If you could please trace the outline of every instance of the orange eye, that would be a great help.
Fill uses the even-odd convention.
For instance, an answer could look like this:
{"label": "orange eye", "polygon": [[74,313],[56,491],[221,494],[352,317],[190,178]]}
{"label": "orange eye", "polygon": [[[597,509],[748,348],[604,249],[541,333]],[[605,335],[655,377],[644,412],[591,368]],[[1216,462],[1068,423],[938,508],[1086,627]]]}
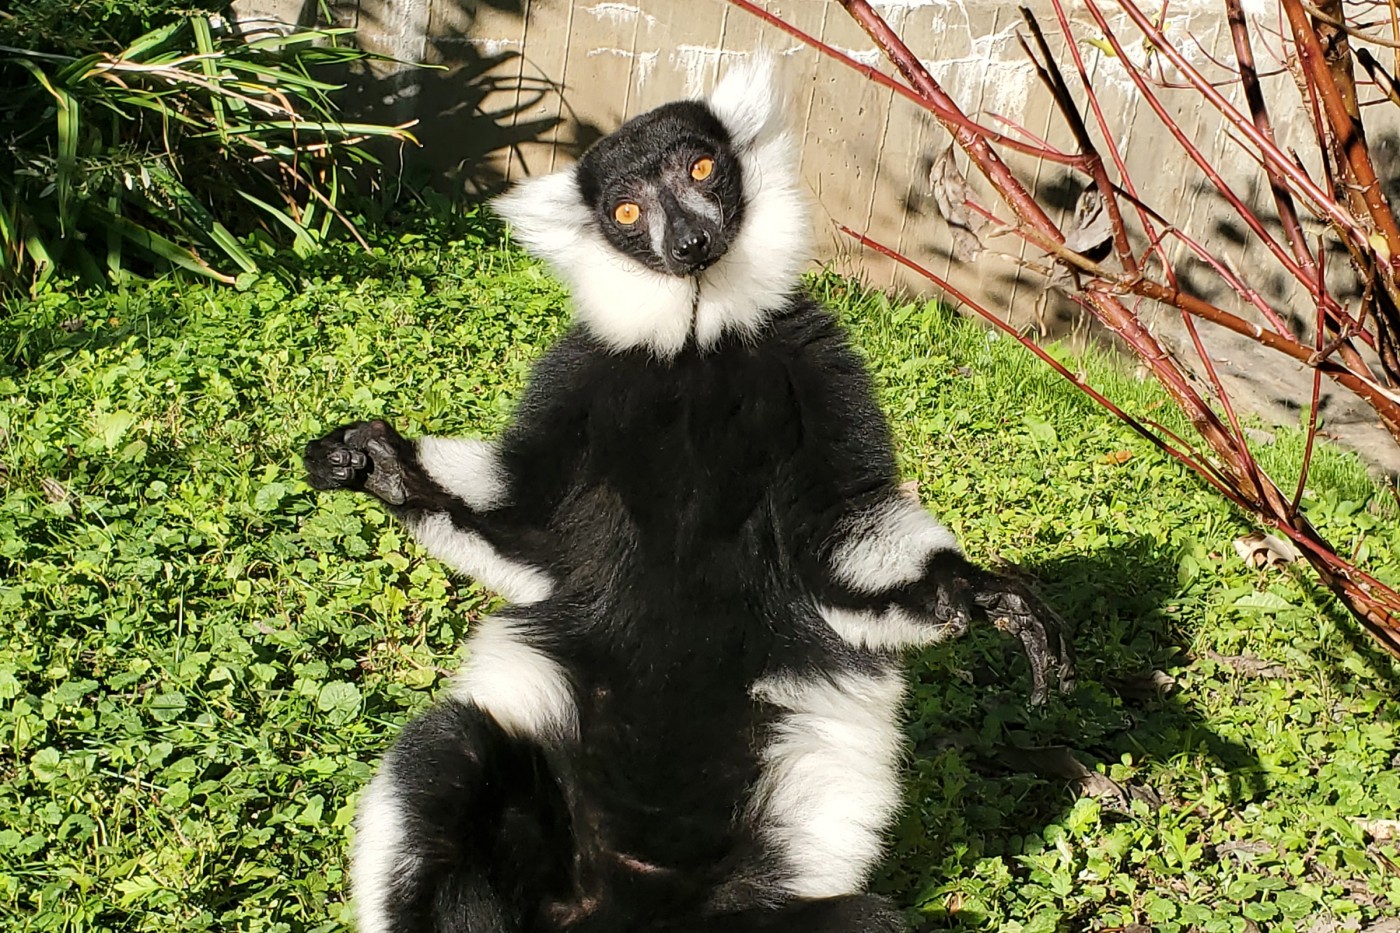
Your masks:
{"label": "orange eye", "polygon": [[708,157],[702,157],[693,164],[690,171],[691,177],[697,181],[703,181],[712,175],[714,168],[714,160]]}
{"label": "orange eye", "polygon": [[631,202],[624,202],[616,206],[614,213],[615,220],[620,224],[626,226],[630,226],[634,224],[639,220],[641,211],[638,204]]}

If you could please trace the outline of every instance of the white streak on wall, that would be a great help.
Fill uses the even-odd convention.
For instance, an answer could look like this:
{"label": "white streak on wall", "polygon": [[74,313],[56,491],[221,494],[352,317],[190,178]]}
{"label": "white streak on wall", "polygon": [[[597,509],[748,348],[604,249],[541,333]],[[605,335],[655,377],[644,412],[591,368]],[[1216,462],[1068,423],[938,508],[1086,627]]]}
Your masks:
{"label": "white streak on wall", "polygon": [[692,98],[700,96],[709,89],[714,80],[717,67],[722,60],[735,60],[747,58],[752,52],[703,46],[681,44],[669,56],[670,62],[684,72],[685,95]]}
{"label": "white streak on wall", "polygon": [[1025,116],[1025,104],[1032,92],[1035,80],[1033,67],[1020,52],[1015,40],[1020,25],[1018,21],[996,33],[969,36],[970,53],[962,57],[922,61],[934,78],[956,100],[976,100],[977,96],[968,85],[974,81],[983,88],[982,110],[997,113],[1019,121]]}
{"label": "white streak on wall", "polygon": [[508,51],[520,49],[522,45],[521,40],[496,38],[468,37],[467,41],[475,48],[488,58],[497,56]]}
{"label": "white streak on wall", "polygon": [[371,47],[375,51],[387,54],[401,62],[422,62],[427,58],[429,10],[426,3],[405,3],[386,3],[379,6],[375,12],[380,19],[375,30]]}
{"label": "white streak on wall", "polygon": [[590,7],[581,8],[596,18],[617,25],[634,22],[640,17],[648,28],[654,27],[657,21],[655,17],[645,13],[636,6],[619,2],[602,2]]}
{"label": "white streak on wall", "polygon": [[637,81],[638,88],[644,87],[658,60],[660,54],[656,51],[640,52],[635,53],[630,50],[612,47],[599,47],[586,52],[589,58],[606,55],[635,60]]}
{"label": "white streak on wall", "polygon": [[858,50],[832,45],[833,48],[861,64],[870,67],[878,67],[885,59],[884,54],[878,49],[870,49]]}

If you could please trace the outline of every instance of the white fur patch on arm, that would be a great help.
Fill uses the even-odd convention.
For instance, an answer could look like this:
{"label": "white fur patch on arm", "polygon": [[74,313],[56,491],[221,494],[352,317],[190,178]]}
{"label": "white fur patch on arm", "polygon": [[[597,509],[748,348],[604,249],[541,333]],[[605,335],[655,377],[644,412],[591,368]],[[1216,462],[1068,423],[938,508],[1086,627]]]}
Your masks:
{"label": "white fur patch on arm", "polygon": [[890,606],[882,610],[849,609],[822,605],[818,607],[819,614],[835,633],[846,643],[856,647],[874,651],[895,651],[910,647],[932,645],[963,634],[964,628],[955,624],[942,624],[898,606]]}
{"label": "white fur patch on arm", "polygon": [[519,737],[571,738],[577,734],[577,711],[572,683],[562,665],[529,641],[512,620],[498,615],[484,620],[468,638],[466,645],[467,656],[451,687],[452,695],[463,703],[473,704],[494,718],[506,732]]}
{"label": "white fur patch on arm", "polygon": [[474,579],[514,603],[531,603],[540,601],[551,595],[555,586],[552,579],[543,569],[505,557],[480,535],[457,527],[446,514],[435,513],[408,523],[409,531],[430,554],[454,569]]}
{"label": "white fur patch on arm", "polygon": [[478,511],[487,511],[507,505],[509,498],[509,489],[503,466],[495,444],[481,439],[425,436],[417,440],[417,453],[420,465],[434,482]]}
{"label": "white fur patch on arm", "polygon": [[835,579],[861,594],[873,595],[916,582],[922,577],[927,559],[937,552],[961,553],[956,537],[916,502],[901,496],[890,498],[852,517],[839,532],[841,538],[832,550],[831,569]]}

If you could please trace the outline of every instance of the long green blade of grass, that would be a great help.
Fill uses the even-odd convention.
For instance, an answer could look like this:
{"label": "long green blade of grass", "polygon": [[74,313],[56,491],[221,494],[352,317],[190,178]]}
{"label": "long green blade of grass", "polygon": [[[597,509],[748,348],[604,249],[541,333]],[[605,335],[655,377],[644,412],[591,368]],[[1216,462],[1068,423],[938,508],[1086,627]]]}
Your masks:
{"label": "long green blade of grass", "polygon": [[293,249],[299,255],[303,255],[315,248],[317,241],[310,231],[285,211],[245,191],[237,190],[237,194],[263,211],[272,219],[286,228],[294,236]]}
{"label": "long green blade of grass", "polygon": [[80,129],[79,106],[77,99],[66,90],[58,89],[59,105],[56,112],[57,158],[55,178],[59,209],[59,226],[61,235],[68,236],[74,216],[73,196],[77,170],[77,156]]}
{"label": "long green blade of grass", "polygon": [[219,222],[189,189],[164,164],[156,163],[149,169],[153,178],[159,185],[160,190],[174,202],[176,208],[195,221],[193,228],[203,230],[209,240],[245,272],[257,272],[257,262],[244,249],[238,240],[223,224]]}
{"label": "long green blade of grass", "polygon": [[126,47],[121,54],[122,59],[134,61],[142,60],[147,55],[161,48],[188,25],[183,21],[176,21],[148,32],[137,39]]}
{"label": "long green blade of grass", "polygon": [[[205,77],[216,83],[220,77],[219,67],[214,57],[215,49],[208,19],[204,16],[194,15],[188,20],[192,28],[198,50],[203,57],[200,64]],[[222,142],[227,143],[228,133],[224,102],[220,95],[212,95],[210,100],[212,119]]]}
{"label": "long green blade of grass", "polygon": [[236,278],[220,272],[209,265],[193,251],[130,219],[102,208],[93,208],[104,215],[104,221],[133,244],[164,261],[202,276],[227,284],[233,284]]}

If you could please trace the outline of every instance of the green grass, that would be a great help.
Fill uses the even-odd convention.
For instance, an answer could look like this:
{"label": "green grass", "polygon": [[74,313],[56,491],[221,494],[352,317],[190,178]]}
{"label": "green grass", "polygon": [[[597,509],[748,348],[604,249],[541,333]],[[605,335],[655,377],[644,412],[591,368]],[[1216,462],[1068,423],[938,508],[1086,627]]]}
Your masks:
{"label": "green grass", "polygon": [[[493,433],[504,424],[532,360],[561,328],[562,291],[535,264],[500,246],[497,228],[471,217],[378,232],[373,256],[338,247],[241,292],[166,280],[103,297],[47,296],[0,319],[0,929],[326,931],[345,929],[345,848],[355,796],[396,728],[430,700],[463,635],[490,605],[485,594],[423,557],[372,502],[352,496],[315,497],[299,477],[302,443],[347,419],[384,414],[409,433]],[[1016,347],[927,303],[897,304],[828,276],[814,286],[847,319],[875,369],[907,473],[978,558],[1024,564],[1053,604],[1078,624],[1081,682],[1074,695],[1028,714],[1024,661],[990,630],[912,658],[908,806],[876,884],[934,928],[1070,931],[1144,922],[1159,930],[1305,930],[1326,915],[1364,922],[1400,913],[1400,851],[1359,821],[1397,817],[1400,793],[1394,694],[1400,672],[1316,587],[1308,573],[1246,570],[1230,547],[1252,524]],[[1383,579],[1400,580],[1396,501],[1350,457],[1324,447],[1310,479],[1310,515],[1345,551],[1362,550]],[[1085,360],[1090,379],[1135,412],[1169,419],[1160,392],[1098,359]],[[1078,798],[1056,745],[1143,799]],[[1263,452],[1268,469],[1290,489],[1300,441],[1288,431]],[[1210,655],[1252,655],[1283,668],[1264,678],[1244,676]],[[1143,687],[1152,670],[1176,679],[1165,697]]]}

